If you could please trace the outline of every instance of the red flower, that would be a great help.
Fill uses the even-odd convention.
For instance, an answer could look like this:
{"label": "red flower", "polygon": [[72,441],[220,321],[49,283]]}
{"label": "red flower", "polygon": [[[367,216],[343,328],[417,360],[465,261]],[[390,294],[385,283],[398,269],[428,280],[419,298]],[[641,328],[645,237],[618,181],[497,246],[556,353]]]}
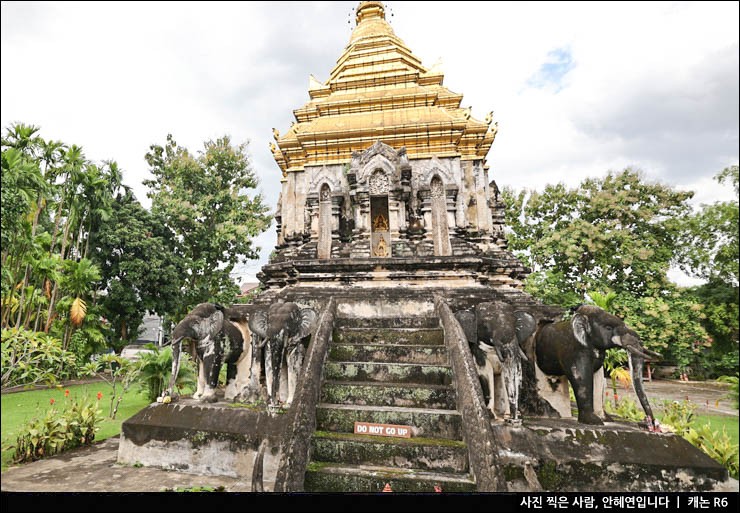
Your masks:
{"label": "red flower", "polygon": [[102,392],[98,392],[97,395],[97,399],[100,400],[101,400],[103,396]]}
{"label": "red flower", "polygon": [[64,393],[65,397],[68,397],[70,393],[70,392],[67,388]]}
{"label": "red flower", "polygon": [[50,399],[50,404],[53,405],[54,405],[55,401],[55,399],[53,398]]}

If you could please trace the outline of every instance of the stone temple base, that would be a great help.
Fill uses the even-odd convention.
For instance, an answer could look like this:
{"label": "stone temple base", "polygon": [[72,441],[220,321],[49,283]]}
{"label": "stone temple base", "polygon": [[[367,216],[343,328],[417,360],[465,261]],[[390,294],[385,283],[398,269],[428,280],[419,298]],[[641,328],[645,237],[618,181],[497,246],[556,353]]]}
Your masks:
{"label": "stone temple base", "polygon": [[[278,414],[272,417],[265,411],[223,402],[205,404],[189,399],[181,399],[178,403],[162,404],[154,403],[123,423],[118,455],[118,464],[149,466],[197,474],[239,477],[250,480],[261,470],[265,491],[272,491],[280,457],[280,437],[283,432],[286,414]],[[255,461],[260,445],[265,442],[263,469],[255,469]]]}
{"label": "stone temple base", "polygon": [[509,491],[605,492],[654,491],[738,491],[738,482],[728,477],[726,469],[679,436],[668,433],[655,434],[642,431],[635,424],[608,422],[603,426],[586,426],[573,420],[530,419],[517,428],[500,422],[492,423],[495,436],[506,449],[502,459]]}

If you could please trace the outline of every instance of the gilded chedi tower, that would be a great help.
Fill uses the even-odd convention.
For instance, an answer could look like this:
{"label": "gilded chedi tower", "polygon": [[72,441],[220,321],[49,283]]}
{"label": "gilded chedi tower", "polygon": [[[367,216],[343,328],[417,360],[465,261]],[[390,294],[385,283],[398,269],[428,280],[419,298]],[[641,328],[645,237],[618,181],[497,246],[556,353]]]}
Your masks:
{"label": "gilded chedi tower", "polygon": [[[356,26],[345,49],[325,84],[310,77],[309,102],[294,111],[296,120],[283,135],[275,128],[271,150],[282,172],[282,192],[277,206],[278,244],[270,264],[264,268],[260,279],[270,288],[320,279],[359,283],[365,280],[382,281],[383,272],[358,276],[358,267],[342,267],[348,261],[388,272],[423,263],[428,267],[424,277],[406,274],[410,284],[432,283],[435,273],[446,280],[508,285],[518,288],[524,270],[505,248],[503,209],[495,182],[489,182],[486,158],[498,130],[490,113],[484,122],[473,118],[469,108],[460,108],[462,96],[444,87],[442,71],[424,66],[387,23],[382,1],[361,2],[356,11]],[[320,263],[332,260],[331,270]],[[453,266],[456,273],[443,272]],[[289,262],[303,267],[300,272]]]}

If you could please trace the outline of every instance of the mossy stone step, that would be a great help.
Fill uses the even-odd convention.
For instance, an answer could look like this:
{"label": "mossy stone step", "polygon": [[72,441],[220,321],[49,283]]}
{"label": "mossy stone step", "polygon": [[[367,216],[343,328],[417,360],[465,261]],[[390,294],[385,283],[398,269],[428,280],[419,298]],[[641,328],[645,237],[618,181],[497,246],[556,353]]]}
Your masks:
{"label": "mossy stone step", "polygon": [[329,350],[329,359],[335,361],[359,361],[409,363],[414,363],[436,365],[445,365],[449,363],[448,353],[446,347],[441,345],[411,345],[389,344],[331,344]]}
{"label": "mossy stone step", "polygon": [[382,437],[377,436],[316,432],[311,443],[313,459],[319,461],[361,465],[385,465],[405,469],[419,469],[446,472],[468,472],[467,448],[463,442],[443,439],[404,438]]}
{"label": "mossy stone step", "polygon": [[382,382],[346,382],[326,381],[323,386],[321,394],[321,402],[327,403],[383,406],[416,407],[438,409],[456,409],[456,391],[451,385],[408,384],[390,384]]}
{"label": "mossy stone step", "polygon": [[354,317],[350,318],[340,317],[336,317],[334,322],[335,327],[343,328],[347,327],[354,328],[371,328],[375,329],[382,328],[440,328],[439,319],[436,317],[382,317],[360,318]]}
{"label": "mossy stone step", "polygon": [[392,329],[380,328],[376,329],[360,328],[356,327],[350,328],[336,328],[332,336],[335,343],[348,344],[381,344],[388,345],[392,344],[407,345],[435,345],[444,346],[444,333],[439,327],[422,329],[418,328],[410,329],[406,328]]}
{"label": "mossy stone step", "polygon": [[342,433],[354,433],[354,422],[366,422],[410,426],[414,437],[437,438],[444,438],[454,440],[462,440],[462,419],[460,413],[454,410],[412,408],[380,406],[369,406],[347,405],[320,403],[316,410],[317,420],[317,430]]}
{"label": "mossy stone step", "polygon": [[418,383],[444,385],[450,385],[453,381],[452,368],[444,366],[400,363],[350,362],[334,362],[330,361],[325,364],[324,379],[347,382],[357,382],[370,381],[390,383]]}
{"label": "mossy stone step", "polygon": [[382,492],[386,484],[390,485],[393,492],[435,493],[435,486],[439,486],[443,492],[476,492],[476,485],[472,477],[468,473],[462,474],[403,469],[382,466],[346,465],[324,462],[311,462],[308,467],[304,484],[304,489],[309,492],[356,492],[375,493]]}

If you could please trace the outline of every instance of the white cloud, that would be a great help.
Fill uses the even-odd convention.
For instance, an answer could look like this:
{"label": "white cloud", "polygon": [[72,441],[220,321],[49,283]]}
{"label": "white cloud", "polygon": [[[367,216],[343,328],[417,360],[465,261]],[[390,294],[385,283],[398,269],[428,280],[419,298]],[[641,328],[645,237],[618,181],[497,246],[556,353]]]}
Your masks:
{"label": "white cloud", "polygon": [[[488,159],[499,186],[532,187],[562,181],[571,186],[586,178],[631,165],[644,169],[647,178],[697,191],[695,204],[733,197],[732,188],[719,186],[710,177],[738,160],[738,3],[388,2],[389,19],[396,33],[428,66],[442,58],[446,87],[465,95],[463,101],[479,119],[492,109],[501,128]],[[41,136],[84,146],[89,159],[116,159],[125,172],[124,180],[147,205],[142,180],[148,176],[144,155],[152,143],[163,144],[167,133],[195,152],[204,140],[230,133],[233,141],[251,140],[250,149],[269,205],[276,205],[280,173],[267,147],[273,126],[284,132],[293,118],[292,111],[307,102],[307,75],[325,80],[349,39],[357,2],[39,3],[3,2],[2,7],[2,48],[1,127],[17,120],[42,126]],[[572,62],[556,87],[540,87],[531,80],[560,48],[568,51]],[[258,269],[272,249],[275,237],[273,228],[257,242],[263,247],[261,263],[249,265],[249,273]]]}

